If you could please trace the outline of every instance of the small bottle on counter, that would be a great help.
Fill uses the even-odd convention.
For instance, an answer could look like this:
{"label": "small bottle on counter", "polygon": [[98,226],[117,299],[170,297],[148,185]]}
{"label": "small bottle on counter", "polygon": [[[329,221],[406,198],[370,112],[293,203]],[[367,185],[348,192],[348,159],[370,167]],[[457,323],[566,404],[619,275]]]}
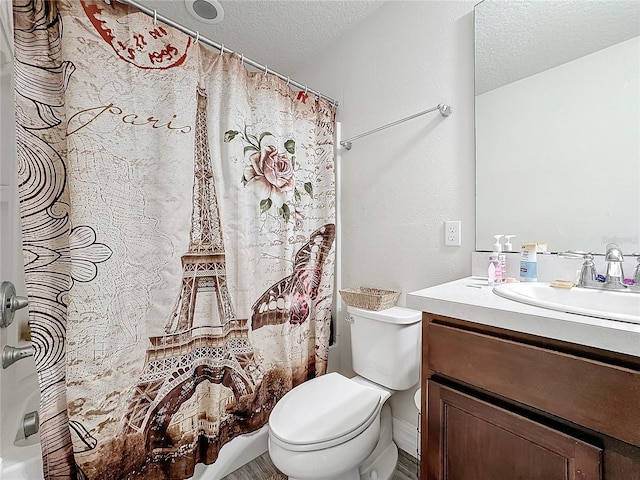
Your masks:
{"label": "small bottle on counter", "polygon": [[489,257],[488,272],[488,285],[493,286],[502,282],[498,282],[497,277],[498,273],[500,270],[499,262],[497,256],[492,252]]}
{"label": "small bottle on counter", "polygon": [[537,251],[538,247],[537,243],[526,243],[522,244],[520,268],[520,279],[524,282],[537,282]]}

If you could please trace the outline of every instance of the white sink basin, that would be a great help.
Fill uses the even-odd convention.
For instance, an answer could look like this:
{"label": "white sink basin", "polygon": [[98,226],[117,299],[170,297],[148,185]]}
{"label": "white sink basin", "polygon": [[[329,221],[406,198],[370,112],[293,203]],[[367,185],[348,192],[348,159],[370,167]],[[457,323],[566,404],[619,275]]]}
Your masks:
{"label": "white sink basin", "polygon": [[640,293],[622,292],[574,287],[570,289],[551,287],[548,283],[524,282],[497,285],[493,289],[494,293],[507,299],[548,309],[601,318],[640,324]]}

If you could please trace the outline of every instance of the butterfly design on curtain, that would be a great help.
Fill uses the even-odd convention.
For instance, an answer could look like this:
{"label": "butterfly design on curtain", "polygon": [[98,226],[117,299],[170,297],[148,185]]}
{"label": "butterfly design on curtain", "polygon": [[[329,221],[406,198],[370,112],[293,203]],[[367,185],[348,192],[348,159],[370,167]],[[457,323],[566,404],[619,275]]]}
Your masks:
{"label": "butterfly design on curtain", "polygon": [[288,321],[293,324],[302,324],[309,318],[312,308],[312,304],[317,297],[325,261],[335,238],[335,224],[326,224],[311,235],[309,241],[295,254],[293,273],[281,280],[265,291],[252,307],[251,321],[253,331],[267,325],[279,325]]}

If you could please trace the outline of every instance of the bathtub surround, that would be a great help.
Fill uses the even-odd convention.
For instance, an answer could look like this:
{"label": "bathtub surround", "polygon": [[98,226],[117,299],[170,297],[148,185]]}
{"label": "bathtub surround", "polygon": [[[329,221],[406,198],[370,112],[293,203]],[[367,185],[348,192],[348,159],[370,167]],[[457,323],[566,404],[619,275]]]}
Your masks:
{"label": "bathtub surround", "polygon": [[122,4],[91,0],[66,2],[35,0],[14,5],[16,61],[16,117],[23,243],[31,329],[41,393],[41,439],[45,478],[188,478],[197,462],[214,463],[221,447],[235,436],[261,428],[277,400],[293,386],[326,372],[333,286],[335,186],[333,168],[334,107],[327,102],[292,90],[285,82],[263,73],[249,74],[237,55],[222,55]]}

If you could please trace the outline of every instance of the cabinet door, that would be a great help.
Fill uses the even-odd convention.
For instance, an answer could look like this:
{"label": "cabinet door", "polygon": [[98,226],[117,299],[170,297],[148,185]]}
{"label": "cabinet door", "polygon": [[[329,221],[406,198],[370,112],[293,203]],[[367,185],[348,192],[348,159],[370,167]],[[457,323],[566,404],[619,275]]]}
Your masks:
{"label": "cabinet door", "polygon": [[601,449],[514,413],[442,385],[431,379],[428,383],[428,432],[427,468],[428,480],[601,480]]}

